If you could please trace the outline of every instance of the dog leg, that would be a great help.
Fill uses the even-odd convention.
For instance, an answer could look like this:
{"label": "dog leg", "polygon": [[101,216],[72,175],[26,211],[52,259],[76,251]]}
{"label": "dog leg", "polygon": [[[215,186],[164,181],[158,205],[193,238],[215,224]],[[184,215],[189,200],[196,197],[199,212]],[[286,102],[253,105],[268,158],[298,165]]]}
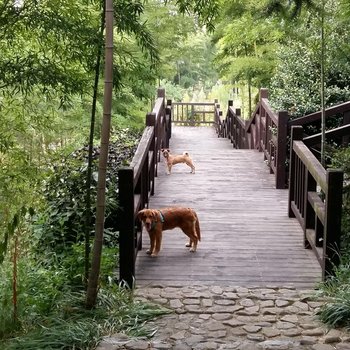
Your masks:
{"label": "dog leg", "polygon": [[152,255],[153,251],[154,251],[155,243],[155,236],[154,232],[149,232],[150,242],[150,250],[149,248],[146,252],[146,254],[151,255]]}
{"label": "dog leg", "polygon": [[198,239],[196,233],[195,226],[195,222],[194,222],[192,227],[186,227],[182,228],[183,232],[189,237],[190,241],[186,246],[190,247],[190,252],[195,252],[197,248]]}
{"label": "dog leg", "polygon": [[195,168],[193,164],[190,160],[187,160],[186,162],[186,166],[187,164],[191,169],[191,173],[193,173],[194,175],[195,171]]}
{"label": "dog leg", "polygon": [[196,238],[195,240],[194,238],[193,243],[189,251],[192,252],[196,252],[197,248],[197,244],[198,240]]}
{"label": "dog leg", "polygon": [[151,255],[152,257],[156,257],[157,256],[159,252],[161,247],[162,237],[162,232],[158,233],[156,233],[155,238],[155,248],[152,253]]}

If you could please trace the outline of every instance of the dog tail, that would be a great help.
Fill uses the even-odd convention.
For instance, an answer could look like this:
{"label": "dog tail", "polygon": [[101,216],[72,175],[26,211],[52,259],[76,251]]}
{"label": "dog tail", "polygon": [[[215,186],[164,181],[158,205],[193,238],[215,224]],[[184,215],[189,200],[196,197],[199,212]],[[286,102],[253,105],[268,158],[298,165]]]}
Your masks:
{"label": "dog tail", "polygon": [[185,156],[189,157],[189,154],[186,150],[184,153],[183,151],[183,156]]}
{"label": "dog tail", "polygon": [[197,237],[199,241],[201,240],[201,236],[200,229],[199,220],[197,215],[196,212],[193,211],[193,212],[195,216],[196,222],[195,221],[195,226]]}

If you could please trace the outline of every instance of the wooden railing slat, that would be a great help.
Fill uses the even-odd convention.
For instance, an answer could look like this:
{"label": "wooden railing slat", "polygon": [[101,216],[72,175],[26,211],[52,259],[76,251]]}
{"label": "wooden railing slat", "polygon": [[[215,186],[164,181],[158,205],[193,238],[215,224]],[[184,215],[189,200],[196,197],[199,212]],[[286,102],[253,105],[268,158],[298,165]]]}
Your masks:
{"label": "wooden railing slat", "polygon": [[309,202],[312,206],[316,214],[324,226],[325,222],[325,204],[317,193],[318,192],[308,192],[308,200]]}

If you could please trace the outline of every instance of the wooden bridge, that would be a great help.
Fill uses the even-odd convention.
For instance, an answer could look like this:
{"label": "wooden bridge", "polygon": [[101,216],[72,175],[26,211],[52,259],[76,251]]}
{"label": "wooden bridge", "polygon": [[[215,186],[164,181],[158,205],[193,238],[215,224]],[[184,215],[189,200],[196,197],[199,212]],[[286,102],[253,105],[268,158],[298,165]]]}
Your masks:
{"label": "wooden bridge", "polygon": [[[285,113],[274,113],[263,99],[251,120],[243,123],[239,118],[239,112],[230,106],[224,120],[217,104],[210,112],[207,105],[197,113],[191,105],[187,118],[174,112],[174,104],[165,101],[164,90],[160,92],[152,113],[147,114],[145,131],[130,167],[119,170],[119,197],[121,209],[118,218],[120,225],[120,279],[131,285],[158,285],[208,284],[246,286],[291,285],[295,287],[310,288],[326,277],[337,263],[337,248],[340,243],[341,198],[343,175],[341,171],[323,169],[303,141],[302,126],[292,129],[292,149],[289,164],[289,182],[285,166],[277,162],[286,160],[286,140],[290,130]],[[160,208],[170,206],[187,206],[196,209],[200,220],[202,240],[196,253],[190,253],[185,246],[186,236],[178,229],[164,232],[162,250],[157,258],[152,258],[144,253],[149,245],[149,239],[136,217],[137,211],[145,207]],[[171,175],[167,175],[158,150],[169,145],[173,153],[190,152],[196,167],[196,174],[190,174],[189,168],[183,164],[174,166]],[[320,141],[317,135],[310,142],[310,136],[305,138],[310,145]],[[331,135],[343,138],[346,133],[343,129]],[[208,123],[207,113],[212,113],[212,123]],[[272,133],[273,127],[277,128],[277,133]],[[206,126],[201,126],[204,118]]]}

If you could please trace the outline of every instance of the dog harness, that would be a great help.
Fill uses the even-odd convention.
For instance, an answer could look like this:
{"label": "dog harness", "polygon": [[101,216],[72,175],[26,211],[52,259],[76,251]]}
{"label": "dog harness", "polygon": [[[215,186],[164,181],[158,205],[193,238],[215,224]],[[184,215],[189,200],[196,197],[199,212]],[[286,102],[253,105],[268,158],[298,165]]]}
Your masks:
{"label": "dog harness", "polygon": [[[164,220],[164,216],[160,210],[158,210],[160,215],[160,222],[163,223],[164,223],[165,219]],[[156,225],[157,221],[153,221],[151,227],[151,229],[154,229],[155,225]]]}
{"label": "dog harness", "polygon": [[164,215],[162,214],[160,210],[159,211],[160,216],[160,220],[163,224],[165,220],[164,218]]}

